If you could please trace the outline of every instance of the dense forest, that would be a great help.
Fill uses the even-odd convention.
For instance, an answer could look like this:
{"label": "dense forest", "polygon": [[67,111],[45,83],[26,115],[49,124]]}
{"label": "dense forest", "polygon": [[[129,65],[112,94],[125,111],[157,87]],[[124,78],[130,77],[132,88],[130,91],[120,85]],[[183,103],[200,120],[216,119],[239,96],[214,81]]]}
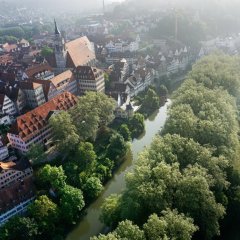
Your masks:
{"label": "dense forest", "polygon": [[222,239],[230,239],[227,234],[229,229],[238,226],[240,213],[240,203],[239,124],[240,58],[232,57],[221,54],[216,54],[204,58],[194,65],[186,80],[182,85],[173,95],[173,101],[166,124],[160,136],[156,136],[150,147],[145,149],[139,156],[133,171],[126,176],[126,189],[119,195],[113,195],[107,198],[102,208],[101,221],[113,229],[109,234],[91,238],[93,240],[116,240],[120,239],[137,240],[175,239],[180,240],[197,239],[206,240],[215,239],[218,235]]}

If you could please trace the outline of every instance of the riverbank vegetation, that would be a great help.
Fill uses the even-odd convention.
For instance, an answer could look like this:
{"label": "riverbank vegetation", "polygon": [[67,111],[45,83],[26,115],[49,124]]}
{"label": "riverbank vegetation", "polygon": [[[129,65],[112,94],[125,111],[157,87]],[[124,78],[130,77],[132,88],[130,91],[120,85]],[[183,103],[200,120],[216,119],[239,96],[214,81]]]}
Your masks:
{"label": "riverbank vegetation", "polygon": [[[144,117],[140,114],[134,114],[127,125],[120,125],[115,129],[108,127],[114,118],[114,112],[116,104],[114,100],[101,93],[88,92],[85,96],[80,97],[76,106],[68,112],[61,112],[57,114],[53,114],[49,120],[53,133],[53,142],[59,154],[57,158],[47,164],[43,161],[46,156],[42,148],[37,145],[33,146],[28,156],[36,166],[35,182],[37,189],[37,199],[30,205],[26,217],[18,216],[9,220],[0,230],[0,239],[16,240],[29,239],[63,239],[67,231],[80,220],[84,213],[85,208],[94,200],[99,196],[103,189],[103,185],[111,178],[113,172],[123,161],[128,149],[128,141],[132,140],[132,135],[144,130]],[[15,229],[16,224],[19,226]]]}
{"label": "riverbank vegetation", "polygon": [[[221,54],[216,54],[200,60],[189,74],[187,79],[173,95],[173,101],[166,124],[160,136],[156,136],[151,145],[140,154],[132,172],[126,175],[126,189],[119,195],[111,195],[102,206],[101,221],[113,229],[110,234],[92,238],[93,240],[122,239],[176,239],[180,240],[193,239],[209,240],[220,236],[220,239],[228,239],[228,229],[233,226],[237,229],[240,213],[240,175],[239,152],[240,148],[239,141],[239,121],[240,61],[238,57],[232,57]],[[167,219],[172,219],[169,223]]]}
{"label": "riverbank vegetation", "polygon": [[135,102],[135,104],[140,105],[141,105],[140,110],[139,108],[139,113],[143,114],[145,117],[146,118],[148,117],[155,111],[163,104],[164,104],[168,94],[168,90],[165,85],[162,85],[162,84],[156,87],[152,86],[151,86],[146,90],[142,92],[141,92],[134,98]]}

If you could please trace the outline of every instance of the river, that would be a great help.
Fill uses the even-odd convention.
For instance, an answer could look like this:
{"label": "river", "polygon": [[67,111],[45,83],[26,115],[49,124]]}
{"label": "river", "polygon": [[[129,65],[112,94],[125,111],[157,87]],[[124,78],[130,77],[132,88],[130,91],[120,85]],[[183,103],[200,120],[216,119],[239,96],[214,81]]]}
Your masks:
{"label": "river", "polygon": [[66,240],[89,240],[91,236],[97,235],[105,227],[99,220],[100,208],[105,198],[112,194],[116,193],[120,193],[125,187],[125,174],[130,171],[133,167],[133,163],[136,159],[139,152],[143,150],[145,146],[147,146],[151,143],[153,138],[159,131],[164,126],[167,116],[167,111],[168,107],[171,103],[171,100],[168,100],[168,102],[158,110],[145,120],[145,131],[139,138],[134,140],[131,145],[131,150],[126,158],[126,160],[119,168],[115,173],[113,178],[106,184],[104,190],[98,199],[87,208],[87,214],[71,233],[67,236]]}

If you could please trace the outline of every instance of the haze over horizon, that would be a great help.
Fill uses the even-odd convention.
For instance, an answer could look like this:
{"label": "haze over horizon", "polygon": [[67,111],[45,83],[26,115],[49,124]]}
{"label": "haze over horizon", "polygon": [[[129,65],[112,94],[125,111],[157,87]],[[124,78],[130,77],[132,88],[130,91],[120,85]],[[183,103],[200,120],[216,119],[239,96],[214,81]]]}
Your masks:
{"label": "haze over horizon", "polygon": [[[78,10],[78,9],[83,11],[85,10],[89,10],[101,8],[103,3],[103,0],[90,0],[86,1],[82,0],[42,0],[38,1],[32,0],[20,0],[22,1],[16,0],[2,0],[2,2],[10,3],[15,5],[17,7],[25,7],[44,8],[60,10]],[[105,4],[118,3],[125,1],[126,0],[105,0]]]}

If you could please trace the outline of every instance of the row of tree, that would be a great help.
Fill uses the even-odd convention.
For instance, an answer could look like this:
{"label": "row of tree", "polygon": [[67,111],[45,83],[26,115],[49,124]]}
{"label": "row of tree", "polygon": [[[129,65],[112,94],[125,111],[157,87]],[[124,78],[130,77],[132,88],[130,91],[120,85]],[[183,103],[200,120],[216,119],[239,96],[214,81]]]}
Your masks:
{"label": "row of tree", "polygon": [[[112,233],[93,238],[94,240],[115,239],[170,239],[187,240],[192,238],[209,240],[220,234],[220,229],[224,230],[230,223],[237,225],[240,212],[240,176],[238,167],[239,163],[239,146],[238,135],[239,129],[237,104],[240,79],[237,73],[240,68],[238,58],[221,55],[214,55],[205,58],[195,65],[187,80],[174,95],[173,103],[169,112],[169,116],[161,136],[156,136],[150,147],[139,156],[133,171],[126,176],[126,189],[119,195],[112,195],[103,203],[101,218],[102,222],[114,229],[118,227]],[[169,233],[167,230],[169,223],[163,223],[169,213],[173,219],[179,219],[179,212],[184,220],[172,221]],[[155,216],[154,224],[147,224]],[[136,234],[132,238],[133,228]],[[165,215],[163,211],[168,211]]]}

